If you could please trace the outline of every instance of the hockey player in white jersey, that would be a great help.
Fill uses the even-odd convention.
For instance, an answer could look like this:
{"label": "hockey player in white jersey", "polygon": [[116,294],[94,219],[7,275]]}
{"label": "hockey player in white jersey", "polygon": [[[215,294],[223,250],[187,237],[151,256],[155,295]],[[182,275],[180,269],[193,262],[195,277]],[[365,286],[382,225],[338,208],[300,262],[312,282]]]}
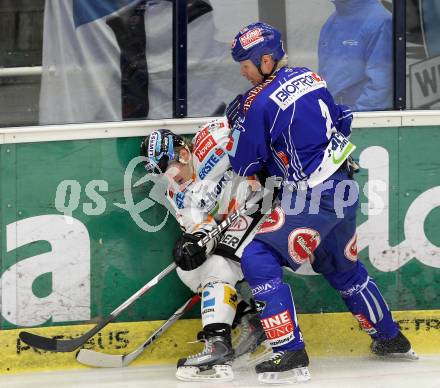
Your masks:
{"label": "hockey player in white jersey", "polygon": [[174,245],[173,258],[178,267],[177,272],[181,280],[193,291],[201,293],[201,312],[203,331],[197,336],[206,342],[203,352],[178,360],[176,378],[188,381],[209,379],[232,380],[233,374],[230,362],[245,353],[254,351],[257,345],[266,339],[264,332],[256,314],[246,314],[242,320],[242,339],[235,348],[235,356],[231,340],[231,329],[236,313],[238,298],[235,286],[243,277],[237,252],[243,249],[246,239],[258,221],[257,217],[241,216],[219,239],[214,239],[205,247],[199,247],[196,243],[219,223],[246,201],[257,201],[261,193],[258,181],[253,178],[242,178],[232,171],[227,154],[227,148],[229,141],[229,128],[226,119],[218,119],[202,127],[191,142],[165,129],[160,129],[145,138],[141,145],[141,155],[147,158],[146,166],[147,171],[154,174],[165,174],[169,182],[167,197],[176,212],[175,216],[185,234]]}

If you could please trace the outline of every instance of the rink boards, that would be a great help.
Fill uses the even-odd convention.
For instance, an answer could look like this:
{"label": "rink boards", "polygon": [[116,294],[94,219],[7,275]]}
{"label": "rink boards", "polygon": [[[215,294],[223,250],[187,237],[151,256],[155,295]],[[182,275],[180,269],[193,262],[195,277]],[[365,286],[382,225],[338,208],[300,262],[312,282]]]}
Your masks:
{"label": "rink boards", "polygon": [[[325,314],[299,314],[299,323],[304,335],[308,352],[312,356],[330,357],[335,356],[364,356],[369,354],[370,338],[359,327],[356,320],[348,313],[329,313]],[[45,352],[30,348],[18,338],[19,329],[0,331],[0,373],[12,373],[35,370],[50,370],[87,368],[75,360],[75,353],[61,353]],[[179,321],[132,363],[132,365],[159,364],[174,364],[181,357],[200,351],[202,347],[200,343],[194,343],[196,335],[202,325],[199,319],[186,319]],[[86,344],[84,348],[111,354],[127,354],[140,346],[161,323],[157,321],[111,324]],[[429,310],[425,311],[408,311],[394,312],[393,316],[406,336],[411,340],[413,348],[420,354],[440,354],[440,310]],[[66,338],[75,337],[90,329],[91,325],[74,325],[31,329],[38,334],[48,336],[62,336]]]}
{"label": "rink boards", "polygon": [[[142,137],[157,128],[169,128],[181,134],[190,134],[207,119],[183,119],[154,121],[0,129],[0,259],[1,303],[0,326],[0,366],[5,373],[34,368],[66,368],[77,367],[73,354],[42,354],[16,341],[19,328],[30,327],[49,335],[76,335],[90,319],[107,315],[169,264],[173,244],[180,232],[172,216],[164,206],[162,188],[153,181],[135,184],[146,176],[140,161],[136,159]],[[440,352],[439,326],[440,294],[440,195],[440,111],[357,113],[352,138],[357,147],[354,155],[363,167],[357,177],[361,192],[358,220],[358,251],[392,309],[401,312],[396,316],[420,353]],[[367,352],[368,338],[360,334],[353,318],[345,313],[345,305],[324,280],[305,267],[300,274],[285,274],[292,287],[308,346],[312,354]],[[168,318],[190,294],[173,272],[118,319],[118,323],[93,340],[99,349],[122,353],[134,348],[144,340],[159,321]],[[185,342],[193,340],[199,324],[197,319],[179,322],[161,342],[143,355],[142,362],[172,362],[192,349]],[[195,308],[187,317],[198,318]],[[330,329],[338,332],[334,337],[325,331]]]}

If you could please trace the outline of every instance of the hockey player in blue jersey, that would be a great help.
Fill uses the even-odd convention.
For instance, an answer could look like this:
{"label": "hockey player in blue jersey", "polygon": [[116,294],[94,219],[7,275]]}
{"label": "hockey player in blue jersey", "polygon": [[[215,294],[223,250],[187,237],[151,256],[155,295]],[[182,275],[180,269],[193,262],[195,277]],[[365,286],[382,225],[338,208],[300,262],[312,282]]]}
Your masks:
{"label": "hockey player in blue jersey", "polygon": [[265,383],[277,383],[309,380],[310,376],[308,369],[309,360],[297,318],[291,288],[282,279],[282,266],[296,270],[307,261],[339,292],[349,310],[372,339],[371,352],[381,356],[396,356],[417,359],[409,342],[399,330],[384,299],[362,263],[357,259],[356,234],[356,210],[358,202],[357,186],[353,179],[348,160],[355,147],[348,139],[351,131],[352,114],[348,107],[335,104],[324,79],[307,68],[287,66],[287,57],[284,51],[280,33],[273,27],[264,23],[254,23],[241,30],[232,42],[232,55],[234,60],[240,63],[240,71],[254,86],[228,106],[227,114],[232,131],[228,150],[232,167],[240,175],[247,176],[258,173],[282,179],[283,183],[279,197],[280,202],[262,225],[254,238],[244,251],[241,261],[242,270],[260,309],[260,317],[268,339],[274,351],[272,358],[255,366],[259,381]]}

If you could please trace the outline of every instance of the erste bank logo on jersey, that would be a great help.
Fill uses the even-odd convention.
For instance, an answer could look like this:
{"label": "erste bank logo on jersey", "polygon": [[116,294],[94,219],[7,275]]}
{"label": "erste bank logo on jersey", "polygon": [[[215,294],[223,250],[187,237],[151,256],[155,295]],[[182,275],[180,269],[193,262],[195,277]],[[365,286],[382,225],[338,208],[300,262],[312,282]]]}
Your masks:
{"label": "erste bank logo on jersey", "polygon": [[199,178],[203,180],[215,166],[226,154],[225,153],[222,149],[218,148],[207,160],[206,162],[201,168],[198,173],[199,177]]}

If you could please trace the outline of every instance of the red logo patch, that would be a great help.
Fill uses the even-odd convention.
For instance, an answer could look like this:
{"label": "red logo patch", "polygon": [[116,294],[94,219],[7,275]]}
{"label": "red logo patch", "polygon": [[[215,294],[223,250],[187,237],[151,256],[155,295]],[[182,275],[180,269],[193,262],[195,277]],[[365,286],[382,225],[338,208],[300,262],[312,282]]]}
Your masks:
{"label": "red logo patch", "polygon": [[314,251],[320,243],[320,234],[315,230],[308,228],[297,228],[290,233],[288,239],[288,248],[290,257],[294,260],[294,262],[301,265],[310,258]]}
{"label": "red logo patch", "polygon": [[260,28],[256,28],[249,31],[242,35],[239,39],[241,44],[243,48],[247,50],[249,48],[259,43],[260,42],[264,41],[261,30]]}
{"label": "red logo patch", "polygon": [[313,73],[311,74],[312,78],[313,78],[317,81],[320,82],[324,80],[317,74],[315,73]]}
{"label": "red logo patch", "polygon": [[369,334],[373,334],[377,332],[372,323],[362,314],[353,314],[359,323],[359,324],[362,329],[363,330]]}
{"label": "red logo patch", "polygon": [[277,154],[278,156],[281,160],[284,165],[284,166],[288,166],[289,163],[287,155],[282,151],[279,151]]}
{"label": "red logo patch", "polygon": [[349,241],[346,246],[344,250],[344,253],[347,259],[351,261],[357,261],[358,252],[357,245],[357,234],[355,234]]}
{"label": "red logo patch", "polygon": [[210,134],[209,129],[208,127],[204,127],[195,137],[194,142],[194,148],[197,148],[202,140],[204,140]]}
{"label": "red logo patch", "polygon": [[221,156],[224,154],[224,150],[220,148],[217,148],[215,151],[216,155]]}
{"label": "red logo patch", "polygon": [[247,216],[240,216],[235,222],[230,225],[230,227],[226,230],[231,231],[243,231],[247,229],[249,225],[247,220],[246,217]]}
{"label": "red logo patch", "polygon": [[268,339],[271,340],[283,338],[293,333],[295,327],[292,321],[290,313],[287,309],[285,311],[267,318],[261,319],[262,325]]}
{"label": "red logo patch", "polygon": [[232,150],[233,149],[234,139],[231,135],[229,138],[229,141],[227,145],[226,144],[226,149],[228,152]]}
{"label": "red logo patch", "polygon": [[200,162],[201,162],[212,149],[217,144],[212,136],[212,134],[201,141],[199,145],[194,149],[194,153],[197,157]]}
{"label": "red logo patch", "polygon": [[279,229],[284,225],[285,221],[285,216],[284,212],[281,207],[276,207],[273,211],[265,220],[259,227],[257,233],[264,233],[273,232]]}

